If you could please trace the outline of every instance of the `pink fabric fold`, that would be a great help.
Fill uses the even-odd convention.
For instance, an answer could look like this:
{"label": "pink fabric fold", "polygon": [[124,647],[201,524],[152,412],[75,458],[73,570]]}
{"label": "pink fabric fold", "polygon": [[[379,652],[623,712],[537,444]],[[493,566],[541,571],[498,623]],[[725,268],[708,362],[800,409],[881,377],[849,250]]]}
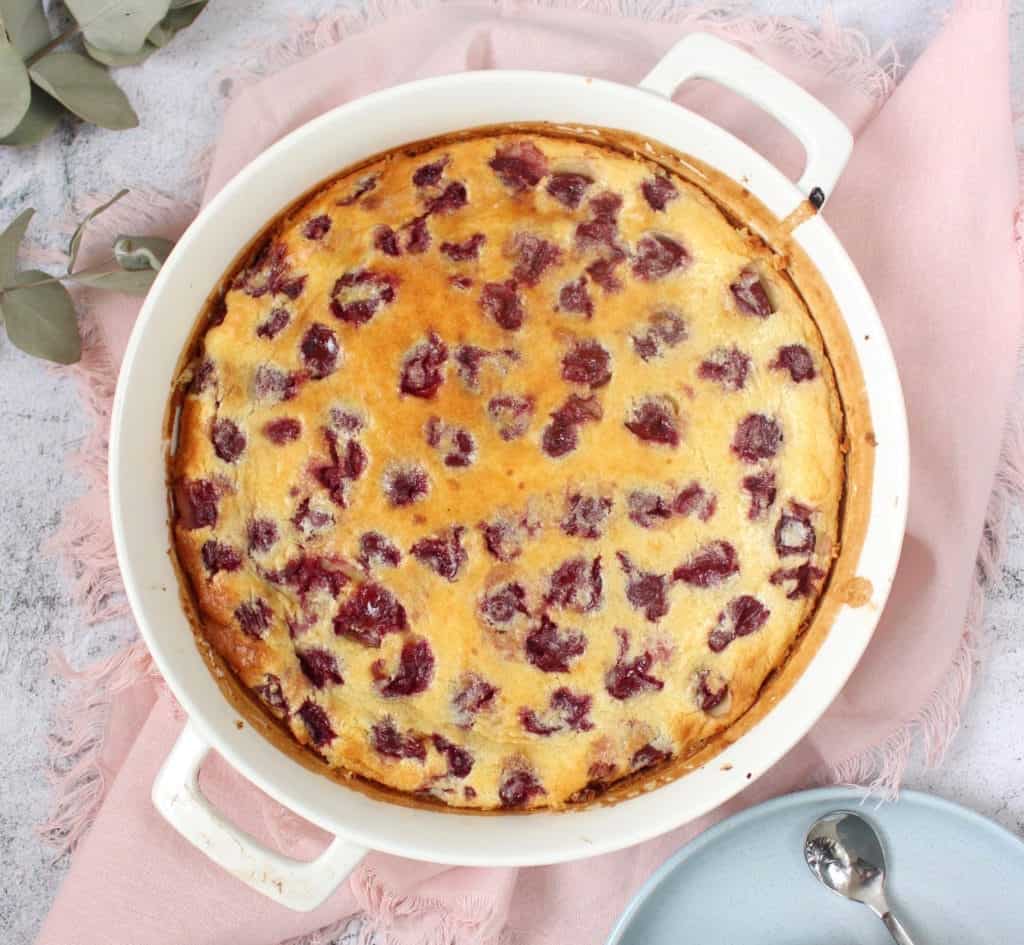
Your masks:
{"label": "pink fabric fold", "polygon": [[[161,820],[148,800],[152,779],[183,724],[172,698],[148,674],[142,645],[90,681],[115,690],[106,740],[91,761],[100,779],[94,824],[78,845],[67,879],[37,942],[43,945],[276,945],[364,913],[379,941],[401,945],[596,942],[604,939],[628,898],[666,856],[716,819],[775,794],[829,778],[895,784],[915,732],[937,753],[950,737],[969,678],[968,638],[978,621],[978,586],[974,570],[998,465],[1019,340],[1022,286],[1013,228],[1018,186],[1008,87],[1007,9],[999,3],[961,5],[913,70],[883,103],[889,82],[849,34],[834,29],[819,37],[797,22],[680,11],[667,22],[516,4],[502,6],[458,4],[393,17],[354,37],[346,25],[322,24],[306,32],[298,50],[329,45],[240,90],[229,109],[207,181],[205,200],[268,144],[327,108],[396,82],[458,70],[515,67],[583,72],[633,84],[683,35],[694,28],[711,28],[748,46],[839,112],[857,136],[854,158],[825,211],[873,292],[894,348],[906,391],[912,441],[913,471],[909,533],[893,597],[867,655],[835,704],[797,748],[743,794],[701,821],[632,849],[575,864],[523,870],[448,868],[373,854],[326,904],[303,916],[275,906],[214,867]],[[293,857],[311,858],[327,837],[275,804],[215,759],[203,770],[203,789],[231,818]],[[706,84],[682,90],[679,100],[730,128],[795,175],[801,158],[795,143],[756,109]],[[91,299],[101,346],[117,364],[138,305]],[[79,506],[76,535],[105,562],[108,538],[96,506],[103,489],[97,473],[91,504]],[[104,416],[104,361],[94,352],[89,368],[97,410]],[[116,581],[105,571],[104,593],[92,602],[96,613],[109,613]],[[175,207],[164,205],[166,226],[175,227]]]}

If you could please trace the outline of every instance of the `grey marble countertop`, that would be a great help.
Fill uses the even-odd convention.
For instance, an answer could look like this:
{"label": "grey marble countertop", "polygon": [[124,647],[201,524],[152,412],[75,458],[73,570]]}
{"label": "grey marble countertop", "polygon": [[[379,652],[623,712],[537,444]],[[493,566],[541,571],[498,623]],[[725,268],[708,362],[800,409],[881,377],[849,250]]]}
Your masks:
{"label": "grey marble countertop", "polygon": [[[133,632],[126,620],[87,628],[76,613],[62,567],[41,550],[67,503],[83,486],[65,470],[65,457],[81,443],[87,425],[71,380],[18,353],[5,339],[0,340],[0,423],[5,447],[0,452],[0,540],[4,563],[0,571],[0,746],[0,941],[12,945],[31,943],[67,868],[39,840],[34,829],[47,815],[51,799],[47,779],[47,731],[63,688],[49,668],[47,653],[54,647],[67,649],[78,664],[111,652]],[[250,56],[254,48],[287,34],[292,17],[322,15],[346,4],[324,0],[251,0],[246,5],[214,0],[196,23],[142,67],[120,70],[118,77],[142,118],[141,128],[123,134],[66,126],[42,146],[25,153],[0,153],[0,226],[30,205],[39,211],[32,235],[41,239],[48,221],[58,221],[87,195],[135,186],[186,196],[196,156],[215,139],[224,105],[219,71]],[[942,766],[932,771],[917,762],[905,783],[963,803],[1024,834],[1024,652],[1024,515],[1012,518],[1003,582],[989,590],[984,644],[978,656],[975,688],[960,732]],[[859,27],[875,46],[892,38],[905,65],[911,63],[935,32],[947,1],[837,0],[832,5],[838,23]],[[1016,102],[1024,100],[1024,0],[1010,0]],[[816,19],[823,5],[816,0],[756,0],[754,8]]]}

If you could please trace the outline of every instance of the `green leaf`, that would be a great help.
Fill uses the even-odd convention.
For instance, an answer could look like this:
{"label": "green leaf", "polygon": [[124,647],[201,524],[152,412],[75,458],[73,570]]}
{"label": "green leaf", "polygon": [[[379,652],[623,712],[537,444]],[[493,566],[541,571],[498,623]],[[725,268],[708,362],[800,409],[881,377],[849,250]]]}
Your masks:
{"label": "green leaf", "polygon": [[29,69],[32,80],[76,115],[98,126],[115,130],[137,127],[138,119],[127,98],[102,66],[78,53],[50,53]]}
{"label": "green leaf", "polygon": [[0,30],[0,138],[14,132],[30,107],[31,91],[27,70],[17,49],[9,41],[2,27]]}
{"label": "green leaf", "polygon": [[68,252],[69,259],[67,270],[70,275],[77,257],[86,226],[90,222],[130,192],[128,189],[122,189],[109,200],[94,209],[82,219],[76,228],[69,243]]}
{"label": "green leaf", "polygon": [[142,47],[148,34],[167,14],[171,0],[66,0],[66,4],[80,26],[85,37],[94,47],[111,53],[128,54],[138,52]]}
{"label": "green leaf", "polygon": [[[80,360],[81,344],[76,314],[68,291],[58,282],[53,281],[27,288],[15,288],[6,290],[1,297],[8,336],[13,344],[28,354],[63,364],[69,364]],[[28,270],[17,275],[15,286],[33,283],[50,278],[46,273],[36,270]]]}
{"label": "green leaf", "polygon": [[205,8],[207,0],[199,0],[184,7],[171,9],[168,13],[149,33],[147,39],[148,43],[163,48],[179,32],[191,25]]}
{"label": "green leaf", "polygon": [[33,92],[29,108],[19,124],[10,134],[0,139],[0,145],[19,147],[28,147],[39,143],[53,131],[60,119],[66,113],[62,106],[47,94],[36,88]]}
{"label": "green leaf", "polygon": [[51,38],[50,30],[43,9],[42,0],[0,0],[0,17],[14,46],[22,56],[26,58],[48,43]]}
{"label": "green leaf", "polygon": [[140,50],[134,53],[124,54],[114,53],[99,49],[85,40],[84,47],[89,56],[94,60],[110,67],[122,67],[140,64],[157,51],[157,47],[147,41]]}
{"label": "green leaf", "polygon": [[23,240],[29,223],[35,211],[30,208],[22,212],[7,228],[0,236],[0,289],[11,284],[15,273],[17,252]]}
{"label": "green leaf", "polygon": [[115,258],[119,266],[126,271],[142,271],[147,270],[158,271],[174,246],[174,242],[165,238],[153,237],[118,236],[113,247]]}
{"label": "green leaf", "polygon": [[90,287],[139,296],[146,295],[156,275],[153,270],[130,271],[114,270],[109,272],[97,273],[75,273],[72,277],[75,281]]}

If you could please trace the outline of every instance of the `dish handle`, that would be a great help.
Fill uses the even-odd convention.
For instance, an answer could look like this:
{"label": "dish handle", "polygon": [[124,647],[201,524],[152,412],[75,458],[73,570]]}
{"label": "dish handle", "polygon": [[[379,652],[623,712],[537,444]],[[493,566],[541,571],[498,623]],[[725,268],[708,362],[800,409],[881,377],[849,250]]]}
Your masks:
{"label": "dish handle", "polygon": [[320,856],[309,862],[293,860],[270,849],[223,817],[201,793],[198,782],[199,768],[211,748],[188,722],[155,779],[152,790],[152,800],[158,811],[182,836],[220,866],[247,885],[283,906],[298,911],[309,911],[320,905],[342,882],[366,855],[367,850],[337,836]]}
{"label": "dish handle", "polygon": [[848,128],[834,113],[797,84],[752,55],[727,42],[707,33],[694,33],[676,43],[638,85],[642,88],[670,99],[682,84],[691,79],[699,78],[712,80],[741,95],[764,109],[795,135],[804,147],[807,157],[805,168],[796,186],[816,208],[820,208],[834,188],[849,158],[853,145],[853,138]]}

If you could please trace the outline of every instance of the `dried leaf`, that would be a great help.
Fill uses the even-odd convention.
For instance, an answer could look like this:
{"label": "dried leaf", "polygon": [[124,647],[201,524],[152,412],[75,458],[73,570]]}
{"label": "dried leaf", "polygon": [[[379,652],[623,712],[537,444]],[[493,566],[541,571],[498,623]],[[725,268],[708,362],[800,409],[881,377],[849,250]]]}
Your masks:
{"label": "dried leaf", "polygon": [[173,241],[164,238],[152,237],[118,236],[113,247],[115,258],[119,266],[125,271],[140,271],[147,270],[158,271],[174,246]]}
{"label": "dried leaf", "polygon": [[111,53],[130,54],[141,50],[148,34],[166,15],[170,6],[170,0],[66,0],[66,4],[80,26],[85,37],[95,48]]}
{"label": "dried leaf", "polygon": [[29,107],[31,95],[28,73],[19,53],[7,38],[3,28],[0,28],[0,137],[9,135],[18,127]]}
{"label": "dried leaf", "polygon": [[112,270],[108,272],[98,273],[75,273],[73,277],[75,281],[91,287],[138,296],[146,295],[156,275],[155,271],[149,269],[137,271]]}
{"label": "dried leaf", "polygon": [[0,145],[19,147],[33,146],[43,140],[53,131],[60,119],[66,112],[62,106],[38,87],[32,90],[32,98],[28,109],[18,126],[10,134],[0,139]]}
{"label": "dried leaf", "polygon": [[188,5],[181,7],[173,7],[167,14],[150,32],[147,37],[147,42],[157,47],[163,47],[179,32],[192,24],[206,6],[207,0],[198,0]]}
{"label": "dried leaf", "polygon": [[76,115],[92,123],[109,129],[120,130],[137,126],[138,119],[127,98],[102,66],[77,53],[50,53],[30,68],[31,79]]}
{"label": "dried leaf", "polygon": [[31,219],[35,211],[32,207],[22,212],[7,228],[0,236],[0,289],[12,284],[15,274],[17,253]]}
{"label": "dried leaf", "polygon": [[[8,336],[13,344],[28,354],[63,364],[70,364],[79,360],[81,353],[81,343],[75,310],[67,290],[59,282],[51,281],[25,288],[11,288],[2,293],[2,302]],[[28,270],[16,276],[15,285],[26,285],[50,278],[46,273],[36,270]]]}
{"label": "dried leaf", "polygon": [[94,209],[83,218],[76,228],[71,238],[68,249],[69,260],[67,270],[70,275],[78,254],[86,226],[94,219],[130,192],[128,189],[122,189],[109,200]]}
{"label": "dried leaf", "polygon": [[110,52],[100,49],[85,40],[84,47],[88,55],[98,62],[110,67],[122,67],[140,64],[157,51],[157,47],[146,41],[141,49],[134,53],[123,54]]}
{"label": "dried leaf", "polygon": [[0,17],[14,46],[21,55],[26,58],[48,43],[51,38],[49,27],[44,13],[41,0],[0,0]]}

